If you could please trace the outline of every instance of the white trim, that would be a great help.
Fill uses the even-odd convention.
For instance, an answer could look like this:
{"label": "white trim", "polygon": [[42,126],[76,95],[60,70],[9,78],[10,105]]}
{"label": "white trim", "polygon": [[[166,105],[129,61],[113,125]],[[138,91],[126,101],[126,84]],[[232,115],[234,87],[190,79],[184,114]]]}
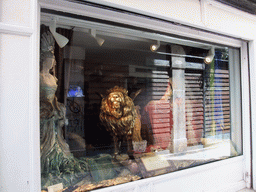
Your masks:
{"label": "white trim", "polygon": [[[173,18],[166,17],[164,14],[160,15],[159,14],[155,14],[151,12],[144,11],[139,9],[126,6],[110,2],[109,1],[107,2],[103,0],[87,0],[85,1],[101,5],[115,8],[132,12],[144,15],[161,19],[169,20],[170,21],[180,23],[186,25],[201,28],[199,27],[203,27],[203,25],[194,25],[184,20],[180,20]],[[62,3],[60,3],[62,0],[40,0],[42,7],[49,8],[49,9],[54,7],[55,10],[57,10]],[[49,6],[53,1],[54,1],[54,3],[53,7]],[[62,8],[62,11],[67,11],[67,9],[66,8]],[[83,4],[78,4],[81,5]],[[75,3],[74,1],[73,3]],[[69,8],[71,8],[70,6]]]}
{"label": "white trim", "polygon": [[[242,17],[244,17],[251,20],[256,21],[256,17],[253,15],[244,11],[234,8],[231,6],[227,5],[223,3],[218,2],[214,0],[203,0],[209,5],[213,6],[217,8],[225,11],[236,15]],[[234,11],[235,10],[237,11]]]}
{"label": "white trim", "polygon": [[[237,182],[234,182],[222,184],[215,183],[214,178],[211,177],[212,172],[218,171],[219,175],[215,176],[225,180],[226,175],[221,175],[223,169],[228,166],[232,171],[236,171],[239,165],[241,165],[245,157],[241,156],[232,158],[211,163],[206,164],[191,168],[162,175],[148,178],[119,185],[96,190],[93,191],[97,192],[118,192],[123,191],[128,192],[132,192],[136,190],[139,191],[158,191],[160,185],[167,182],[170,188],[162,188],[161,192],[179,191],[172,188],[177,184],[177,180],[183,180],[189,182],[189,180],[194,180],[196,177],[199,181],[203,181],[200,183],[195,183],[189,187],[192,187],[186,192],[193,191],[202,191],[213,192],[220,191],[235,192],[241,189],[246,188],[246,184],[244,180],[238,178]],[[188,183],[183,183],[183,187],[187,187]],[[216,186],[210,186],[216,184]],[[231,177],[234,175],[230,175]],[[206,185],[209,184],[209,186]]]}
{"label": "white trim", "polygon": [[[219,176],[222,178],[229,176],[229,171],[232,172],[238,168],[240,170],[238,174],[233,176],[240,179],[234,181],[234,182],[222,184],[215,189],[220,191],[222,190],[226,191],[231,190],[236,191],[246,187],[250,187],[251,180],[244,181],[243,174],[250,172],[251,169],[250,164],[250,142],[247,141],[250,139],[250,130],[248,130],[250,126],[249,101],[249,95],[248,63],[245,63],[248,61],[246,49],[247,49],[246,44],[240,40],[229,37],[223,36],[220,31],[217,32],[221,34],[215,34],[200,30],[206,28],[202,26],[198,29],[181,26],[168,22],[141,17],[130,14],[126,14],[96,7],[90,7],[82,4],[78,4],[62,0],[41,0],[40,3],[42,7],[58,11],[67,12],[79,15],[110,21],[143,28],[155,30],[157,25],[157,30],[170,34],[174,34],[195,39],[199,39],[208,42],[226,45],[234,47],[241,48],[241,55],[242,59],[241,70],[242,92],[243,96],[242,107],[243,133],[244,131],[243,144],[244,155],[212,163],[207,164],[192,168],[163,175],[115,186],[97,190],[96,191],[108,192],[109,191],[120,191],[124,190],[131,191],[137,190],[138,191],[143,191],[141,189],[149,186],[150,191],[155,191],[157,185],[161,183],[168,182],[171,188],[173,181],[174,183],[179,179],[184,179],[188,180],[192,179],[195,175],[199,178],[205,178],[210,179],[208,173],[212,172],[216,169],[220,170],[223,168],[228,167],[231,169]],[[147,13],[147,15],[154,16],[153,14]],[[193,23],[188,25],[194,27]],[[122,8],[128,10],[128,8],[124,7]],[[205,191],[210,191],[209,189],[205,189]],[[104,1],[96,1],[98,3]],[[142,14],[145,12],[140,12],[138,13]],[[170,21],[170,17],[166,19]],[[108,6],[113,5],[108,3]],[[217,174],[213,176],[217,176]]]}
{"label": "white trim", "polygon": [[[102,0],[86,0],[87,2],[91,2],[93,3],[111,7],[119,9],[125,10],[144,15],[154,17],[160,19],[164,19],[164,20],[182,24],[185,25],[197,28],[203,30],[212,31],[210,32],[218,33],[223,35],[232,36],[236,38],[240,38],[244,40],[251,40],[253,39],[243,36],[237,36],[231,33],[227,33],[220,30],[210,29],[212,28],[205,26],[205,21],[207,21],[207,15],[206,13],[209,6],[212,6],[231,13],[238,16],[243,17],[244,17],[251,20],[256,21],[256,17],[246,12],[237,9],[214,0],[199,0],[200,2],[200,9],[204,11],[204,14],[202,11],[201,16],[201,24],[199,24],[191,23],[183,19],[178,19],[174,17],[166,16],[162,14],[149,12],[150,11],[145,11],[132,7],[130,7],[122,5],[116,3],[112,3],[108,1]],[[45,1],[50,1],[48,0],[42,0]]]}
{"label": "white trim", "polygon": [[0,33],[6,33],[15,35],[30,36],[33,34],[33,29],[30,28],[32,27],[27,27],[15,25],[3,23],[0,23]]}
{"label": "white trim", "polygon": [[137,39],[141,41],[148,41],[150,40],[155,41],[157,40],[171,43],[176,44],[180,44],[182,45],[196,47],[206,49],[210,49],[212,46],[212,44],[195,41],[183,39],[180,38],[163,35],[141,31],[119,27],[114,26],[101,23],[97,23],[68,17],[58,16],[51,14],[46,13],[42,13],[41,16],[41,23],[49,26],[50,22],[52,18],[56,18],[58,27],[67,28],[71,29],[72,27],[74,31],[79,31],[88,32],[88,29],[93,28],[97,30],[97,34],[105,35],[107,36],[118,37],[119,34],[122,38],[124,34],[126,38],[128,38]]}
{"label": "white trim", "polygon": [[238,181],[240,182],[231,183],[233,184],[228,184],[224,187],[220,189],[213,189],[213,191],[211,192],[217,192],[215,191],[224,192],[237,192],[238,190],[241,191],[239,190],[247,188],[249,187],[245,186],[245,182],[243,181]]}
{"label": "white trim", "polygon": [[249,89],[250,91],[250,86],[249,80],[250,82],[249,75],[249,69],[248,56],[247,43],[244,42],[241,51],[241,74],[242,100],[242,118],[243,136],[243,140],[242,138],[243,144],[243,153],[245,157],[244,165],[244,169],[245,177],[247,188],[251,188],[251,137],[251,131],[250,129],[251,125],[250,118],[251,120],[250,107],[250,94]]}
{"label": "white trim", "polygon": [[31,145],[30,146],[30,158],[31,162],[30,173],[30,192],[37,191],[41,191],[41,180],[40,155],[40,119],[39,100],[40,96],[39,91],[39,58],[40,48],[39,44],[40,38],[40,7],[38,1],[31,1],[32,6],[33,8],[31,14],[31,22],[33,34],[32,33],[30,44],[30,56],[31,54],[29,73],[30,74],[29,85],[29,137]]}
{"label": "white trim", "polygon": [[[154,17],[167,20],[170,20],[174,22],[178,22],[182,24],[191,26],[203,29],[206,29],[204,28],[205,26],[203,22],[202,21],[202,25],[198,24],[199,25],[192,24],[185,20],[183,20],[167,17],[163,14],[164,15],[158,14],[153,14],[155,13],[140,10],[140,9],[129,7],[115,3],[103,0],[87,0],[85,1],[89,2],[115,8],[119,9],[126,10],[137,13]],[[206,6],[210,5],[223,10],[239,16],[245,17],[251,20],[252,20],[256,21],[256,17],[251,14],[246,12],[224,4],[215,0],[199,0],[201,5],[206,12],[207,7]]]}
{"label": "white trim", "polygon": [[[1,176],[5,177],[0,183],[0,191],[32,191],[30,192],[39,191],[41,187],[40,176],[40,149],[39,124],[40,122],[39,115],[39,44],[40,9],[38,1],[32,0],[28,0],[25,6],[19,7],[18,11],[23,12],[23,17],[14,22],[10,19],[9,23],[0,22],[0,34],[3,34],[3,39],[10,40],[10,41],[0,45],[3,49],[7,48],[5,54],[2,54],[0,60],[3,61],[0,68],[2,67],[1,75],[0,87],[11,86],[19,87],[19,84],[13,85],[13,82],[20,82],[21,90],[10,89],[7,93],[1,95],[0,101],[4,98],[14,95],[13,99],[8,100],[8,107],[5,107],[0,104],[2,108],[1,112],[13,114],[2,122],[0,127],[2,136],[5,136],[8,141],[0,144],[0,149],[9,152],[0,158],[7,164],[1,164],[0,169],[5,166],[11,169],[3,169]],[[16,137],[26,139],[16,147],[9,144],[14,143],[12,135],[13,131],[20,134]],[[9,6],[10,10],[17,10],[17,5],[24,5],[23,1],[19,0],[15,6],[12,2],[7,1],[5,6]],[[20,174],[23,176],[18,179],[12,175],[13,170],[18,171],[20,170]],[[19,117],[16,116],[23,113],[25,116],[24,122],[19,122]],[[8,82],[10,76],[11,77],[17,80]],[[25,152],[17,150],[22,149],[26,147]],[[20,99],[15,100],[16,96],[21,96]],[[16,127],[9,127],[13,124],[18,126]],[[22,48],[17,50],[17,45]],[[7,17],[12,17],[12,15],[7,15]],[[12,38],[18,41],[12,41]],[[25,17],[25,21],[21,19]],[[15,73],[19,76],[15,77]],[[12,75],[12,71],[16,72],[13,74]],[[24,77],[19,80],[23,75]],[[25,44],[20,43],[25,42]],[[19,59],[21,60],[19,64]]]}
{"label": "white trim", "polygon": [[81,4],[75,3],[62,0],[53,0],[55,1],[47,0],[41,0],[40,3],[43,9],[45,8],[84,16],[115,22],[132,26],[139,27],[152,30],[156,30],[157,25],[157,30],[165,33],[178,35],[183,37],[195,39],[199,39],[203,41],[235,47],[241,47],[241,42],[240,40],[225,36],[214,33],[206,32],[195,28],[187,27],[172,23],[159,20],[151,19],[130,14],[127,14],[105,9],[89,6],[91,7]]}
{"label": "white trim", "polygon": [[252,182],[254,191],[255,189],[256,191],[256,157],[255,159],[256,153],[256,146],[255,142],[256,134],[256,128],[255,130],[256,124],[256,119],[252,117],[255,117],[256,115],[256,96],[255,98],[256,90],[256,80],[255,76],[256,68],[255,61],[256,57],[256,43],[255,41],[249,43],[249,52],[250,58],[249,56],[249,60],[250,80],[250,89],[251,103],[250,107],[251,111],[251,121],[252,131],[251,135],[252,141],[251,145],[252,147],[252,177],[253,181]]}
{"label": "white trim", "polygon": [[200,6],[201,16],[201,20],[202,24],[206,27],[206,22],[207,18],[206,11],[206,0],[200,0]]}

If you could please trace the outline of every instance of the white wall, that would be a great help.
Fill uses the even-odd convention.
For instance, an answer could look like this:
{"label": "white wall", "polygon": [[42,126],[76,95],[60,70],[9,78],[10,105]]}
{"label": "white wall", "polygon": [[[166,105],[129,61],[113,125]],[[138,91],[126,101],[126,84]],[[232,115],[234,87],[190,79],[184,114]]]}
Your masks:
{"label": "white wall", "polygon": [[38,93],[38,52],[38,32],[37,27],[38,15],[38,6],[36,1],[32,0],[1,0],[0,3],[0,191],[6,192],[21,191],[39,191],[40,189],[39,138]]}
{"label": "white wall", "polygon": [[256,17],[250,14],[233,8],[224,4],[222,4],[213,0],[158,0],[156,4],[156,0],[88,0],[88,1],[102,4],[143,14],[153,16],[164,19],[195,27],[230,35],[247,39],[254,39],[256,35],[254,32],[256,25]]}

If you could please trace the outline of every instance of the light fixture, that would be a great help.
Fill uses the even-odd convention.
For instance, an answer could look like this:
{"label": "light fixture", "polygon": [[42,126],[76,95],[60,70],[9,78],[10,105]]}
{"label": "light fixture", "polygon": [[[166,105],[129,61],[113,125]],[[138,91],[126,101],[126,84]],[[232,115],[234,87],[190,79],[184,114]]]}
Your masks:
{"label": "light fixture", "polygon": [[103,46],[101,45],[106,41],[104,39],[96,36],[96,29],[90,29],[89,32],[91,36],[95,38],[99,46]]}
{"label": "light fixture", "polygon": [[50,32],[51,32],[53,36],[60,48],[62,48],[70,41],[67,38],[60,34],[56,32],[56,18],[53,18],[50,23],[50,28],[49,26]]}
{"label": "light fixture", "polygon": [[156,41],[158,42],[156,44],[152,44],[150,47],[150,49],[153,53],[154,52],[160,47],[160,41]]}
{"label": "light fixture", "polygon": [[209,51],[207,55],[204,60],[205,64],[209,64],[213,61],[214,55],[215,50],[213,46]]}

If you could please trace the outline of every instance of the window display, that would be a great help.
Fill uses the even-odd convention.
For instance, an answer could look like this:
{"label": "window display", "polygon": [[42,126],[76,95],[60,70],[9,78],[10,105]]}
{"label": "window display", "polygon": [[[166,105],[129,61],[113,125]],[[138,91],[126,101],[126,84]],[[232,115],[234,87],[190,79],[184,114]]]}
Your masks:
{"label": "window display", "polygon": [[87,163],[82,160],[75,159],[69,149],[69,147],[63,137],[62,128],[65,123],[65,116],[66,108],[63,103],[59,103],[55,95],[57,87],[57,79],[48,71],[53,68],[55,64],[54,49],[54,39],[51,33],[47,32],[42,34],[41,49],[41,61],[40,84],[40,128],[41,160],[42,187],[54,184],[60,182],[65,185],[70,185],[71,180],[76,181],[74,180],[80,179],[84,172],[87,172]]}
{"label": "window display", "polygon": [[88,22],[88,25],[78,26],[63,26],[56,29],[57,33],[69,39],[68,45],[61,49],[47,24],[41,24],[40,120],[41,144],[41,161],[42,191],[49,191],[55,187],[64,190],[89,191],[94,189],[116,185],[172,172],[235,156],[241,155],[241,119],[233,120],[231,115],[238,112],[233,110],[233,102],[240,107],[240,97],[234,96],[234,92],[240,92],[240,87],[232,87],[235,80],[239,86],[240,76],[234,76],[233,70],[239,71],[239,49],[225,46],[199,42],[157,33],[153,33],[99,23]]}

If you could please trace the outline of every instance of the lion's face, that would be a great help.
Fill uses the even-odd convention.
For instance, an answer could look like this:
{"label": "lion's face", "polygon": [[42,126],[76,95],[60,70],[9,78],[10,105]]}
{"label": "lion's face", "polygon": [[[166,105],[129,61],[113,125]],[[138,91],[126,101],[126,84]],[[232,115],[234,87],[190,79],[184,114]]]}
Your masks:
{"label": "lion's face", "polygon": [[112,123],[114,122],[113,118],[114,118],[119,121],[127,121],[125,120],[129,115],[129,117],[134,115],[134,111],[135,111],[133,102],[131,98],[127,95],[128,91],[124,88],[116,86],[115,87],[110,89],[106,91],[106,96],[102,98],[101,109],[100,116],[100,120],[108,122],[110,120],[107,118],[110,118]]}
{"label": "lion's face", "polygon": [[120,109],[123,102],[124,102],[124,98],[122,93],[120,92],[113,92],[109,94],[108,97],[108,102],[109,106],[113,109]]}

